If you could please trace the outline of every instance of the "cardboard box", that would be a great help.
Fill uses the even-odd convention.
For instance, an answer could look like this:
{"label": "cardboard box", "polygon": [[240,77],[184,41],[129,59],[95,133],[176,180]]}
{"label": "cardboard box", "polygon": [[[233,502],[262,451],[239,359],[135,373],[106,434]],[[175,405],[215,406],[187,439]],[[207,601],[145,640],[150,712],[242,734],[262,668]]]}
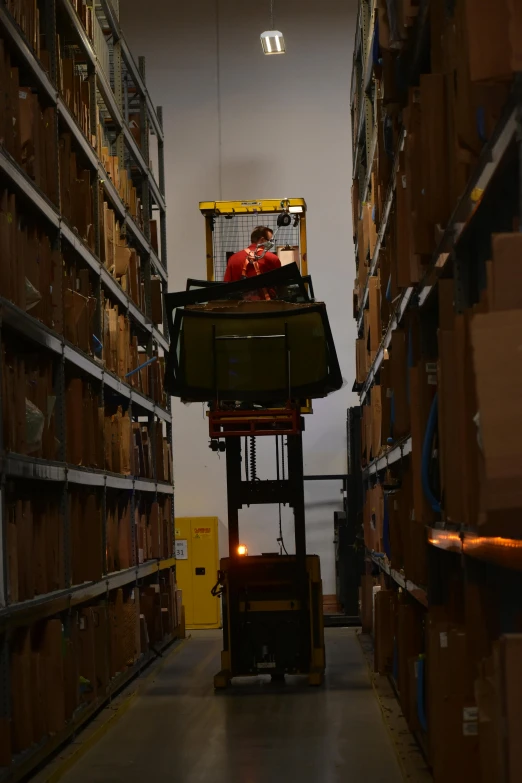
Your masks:
{"label": "cardboard box", "polygon": [[428,721],[430,728],[430,752],[435,782],[457,783],[464,776],[476,781],[480,778],[478,738],[479,724],[472,671],[468,664],[467,638],[463,628],[452,625],[443,607],[435,607],[428,612],[427,645],[427,673]]}
{"label": "cardboard box", "polygon": [[382,391],[380,386],[373,386],[371,390],[372,429],[372,446],[371,451],[373,459],[377,458],[381,452],[383,443],[382,436]]}
{"label": "cardboard box", "polygon": [[522,234],[517,233],[493,234],[492,243],[493,247],[492,282],[492,297],[490,301],[491,309],[497,311],[522,309],[522,266],[519,261],[522,254]]}
{"label": "cardboard box", "polygon": [[394,648],[395,612],[395,592],[392,590],[381,590],[375,597],[375,627],[374,650],[374,670],[380,674],[384,674],[391,672],[393,664]]}
{"label": "cardboard box", "polygon": [[501,637],[497,652],[497,659],[498,663],[496,675],[499,697],[501,720],[501,729],[500,733],[501,747],[500,758],[502,779],[508,783],[516,783],[520,778],[520,771],[522,767],[522,745],[519,740],[522,728],[522,681],[520,671],[520,664],[522,653],[522,634],[510,634]]}
{"label": "cardboard box", "polygon": [[409,434],[410,426],[409,406],[407,392],[407,337],[406,332],[402,329],[396,329],[393,333],[392,337],[390,355],[391,377],[393,392],[395,419],[393,426],[393,435],[396,440]]}
{"label": "cardboard box", "polygon": [[97,685],[97,689],[99,696],[105,695],[110,678],[108,650],[109,646],[108,637],[109,632],[108,625],[108,615],[107,606],[104,602],[91,608],[93,617],[94,627],[95,663]]}
{"label": "cardboard box", "polygon": [[514,72],[518,72],[522,71],[522,7],[517,0],[507,0],[508,14],[508,27],[511,50],[511,67]]}
{"label": "cardboard box", "polygon": [[494,4],[486,0],[465,0],[465,25],[467,32],[469,52],[469,67],[472,81],[481,81],[509,79],[513,73],[513,67],[518,59],[513,56],[510,35],[510,21],[520,21],[520,11],[515,11],[515,3],[511,4],[512,14],[508,14],[508,0],[501,0]]}
{"label": "cardboard box", "polygon": [[12,735],[12,749],[15,754],[21,752],[29,747],[33,741],[32,697],[31,690],[31,637],[29,628],[17,629],[11,644],[10,666]]}
{"label": "cardboard box", "polygon": [[491,781],[499,780],[502,764],[499,721],[501,716],[498,690],[495,676],[494,657],[483,660],[478,677],[475,683],[475,696],[478,712],[478,727],[479,749],[481,776],[480,780],[484,783]]}
{"label": "cardboard box", "polygon": [[397,686],[399,691],[401,707],[409,724],[413,720],[409,711],[412,703],[412,696],[410,692],[411,682],[409,667],[411,658],[416,657],[424,651],[423,627],[423,609],[403,594],[398,601],[397,614],[397,634],[396,638],[398,667],[397,672]]}
{"label": "cardboard box", "polygon": [[150,283],[151,287],[151,317],[154,324],[163,324],[163,305],[162,286],[162,282],[160,278],[152,278]]}
{"label": "cardboard box", "polygon": [[[522,486],[520,479],[522,472],[522,421],[519,410],[522,391],[522,374],[514,357],[518,356],[522,323],[522,309],[475,315],[471,323],[471,334],[478,403],[480,414],[480,427],[484,460],[484,502],[490,524],[489,534],[508,536],[518,535],[520,528],[520,514],[522,507]],[[503,389],[502,404],[499,404],[498,388]]]}
{"label": "cardboard box", "polygon": [[382,338],[381,305],[381,293],[380,278],[372,276],[369,281],[369,324],[370,352],[375,353],[378,351]]}
{"label": "cardboard box", "polygon": [[81,701],[88,702],[98,698],[98,688],[96,666],[95,619],[92,608],[80,609],[78,620],[78,661],[79,675],[88,682],[82,684],[81,693]]}
{"label": "cardboard box", "polygon": [[109,658],[109,672],[111,678],[124,671],[126,667],[123,622],[124,624],[123,595],[123,590],[117,589],[111,596],[108,606],[110,649]]}
{"label": "cardboard box", "polygon": [[[435,513],[424,491],[422,477],[422,457],[427,426],[434,397],[437,390],[437,363],[432,364],[425,359],[421,359],[416,366],[410,367],[409,374],[412,450],[411,460],[413,475],[413,488],[414,520],[424,526],[433,524],[435,518]],[[422,583],[426,583],[425,579]]]}
{"label": "cardboard box", "polygon": [[59,732],[65,727],[65,690],[63,660],[63,632],[61,619],[54,619],[46,622],[43,631],[40,644],[40,652],[43,669],[43,683],[47,717],[46,722],[49,733],[54,734]]}

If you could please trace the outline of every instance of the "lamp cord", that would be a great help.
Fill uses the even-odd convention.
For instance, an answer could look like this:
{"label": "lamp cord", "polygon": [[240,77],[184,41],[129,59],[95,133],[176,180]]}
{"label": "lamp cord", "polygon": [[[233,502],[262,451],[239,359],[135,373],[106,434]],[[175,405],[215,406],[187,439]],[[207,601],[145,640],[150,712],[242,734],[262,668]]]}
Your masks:
{"label": "lamp cord", "polygon": [[274,0],[271,0],[270,6],[271,22],[271,28],[272,30],[275,29],[274,26]]}

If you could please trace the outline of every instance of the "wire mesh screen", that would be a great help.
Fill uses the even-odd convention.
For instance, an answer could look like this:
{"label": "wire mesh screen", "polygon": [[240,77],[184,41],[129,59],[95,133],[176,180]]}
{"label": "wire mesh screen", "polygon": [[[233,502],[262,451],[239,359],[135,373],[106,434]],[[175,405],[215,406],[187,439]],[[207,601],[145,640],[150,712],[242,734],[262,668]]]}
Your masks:
{"label": "wire mesh screen", "polygon": [[[251,233],[258,226],[267,226],[275,233],[277,226],[278,214],[255,213],[230,216],[219,216],[215,218],[213,237],[214,271],[215,281],[223,281],[228,261],[231,255],[248,247],[251,243]],[[280,228],[275,238],[275,247],[272,252],[277,253],[277,248],[286,246],[295,247],[300,247],[300,237],[299,224],[294,220],[288,228]]]}

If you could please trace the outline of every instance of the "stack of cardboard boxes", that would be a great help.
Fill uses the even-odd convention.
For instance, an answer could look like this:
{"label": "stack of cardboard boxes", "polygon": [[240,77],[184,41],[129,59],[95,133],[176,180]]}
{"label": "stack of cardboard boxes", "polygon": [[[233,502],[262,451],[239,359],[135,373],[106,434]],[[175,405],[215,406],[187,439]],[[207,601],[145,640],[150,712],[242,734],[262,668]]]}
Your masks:
{"label": "stack of cardboard boxes", "polygon": [[70,0],[77,13],[88,36],[93,41],[93,6],[88,4],[87,0]]}
{"label": "stack of cardboard boxes", "polygon": [[[404,715],[426,751],[437,783],[462,780],[463,776],[482,781],[516,781],[520,776],[519,734],[521,689],[516,661],[522,649],[520,634],[502,635],[501,598],[492,585],[508,583],[469,566],[464,580],[460,559],[433,549],[433,564],[441,567],[428,570],[428,535],[433,525],[441,519],[517,550],[521,536],[522,419],[520,415],[522,376],[517,359],[522,329],[520,206],[515,196],[506,196],[502,218],[490,217],[505,232],[491,235],[488,194],[477,190],[472,197],[478,211],[457,252],[457,260],[469,258],[473,283],[462,296],[464,281],[446,276],[438,282],[433,297],[420,309],[409,309],[395,330],[363,409],[362,452],[365,465],[382,455],[386,446],[411,436],[411,454],[386,471],[384,482],[366,492],[363,520],[366,548],[388,554],[391,566],[417,585],[432,586],[429,610],[390,580],[368,574],[363,578],[362,607],[364,629],[374,632],[376,671],[394,676]],[[407,288],[418,285],[433,260],[437,245],[489,139],[506,109],[513,77],[522,67],[522,13],[516,0],[492,4],[484,0],[431,1],[429,11],[431,68],[407,92],[395,59],[414,29],[415,3],[377,1],[380,65],[374,68],[377,145],[366,204],[359,201],[362,179],[355,180],[352,188],[354,233],[358,246],[358,274],[354,291],[354,310],[358,317],[366,290],[368,305],[362,316],[362,333],[356,347],[356,379],[364,383],[400,294]],[[374,254],[385,203],[393,189],[394,194],[375,277],[368,279],[368,266]],[[435,439],[424,452],[428,421],[437,420]],[[426,453],[429,461],[427,480],[443,511],[426,494]],[[508,623],[513,630],[521,630],[519,614]],[[490,259],[484,264],[481,254],[491,241]],[[485,228],[474,243],[469,240],[478,225]],[[392,182],[392,163],[398,167]]]}
{"label": "stack of cardboard boxes", "polygon": [[67,382],[65,395],[66,413],[67,449],[66,458],[68,463],[85,467],[103,469],[103,454],[104,410],[100,403],[99,390],[88,381],[77,377],[70,377]]}
{"label": "stack of cardboard boxes", "polygon": [[[364,334],[357,346],[357,381],[363,382],[381,340],[380,322],[386,328],[390,304],[404,288],[418,283],[435,250],[437,241],[463,191],[484,144],[491,135],[505,105],[509,89],[506,80],[513,76],[519,57],[516,9],[505,0],[501,12],[489,7],[485,11],[463,0],[455,5],[455,14],[449,15],[443,0],[430,3],[431,55],[431,72],[420,75],[420,86],[411,89],[403,99],[402,129],[398,121],[396,69],[383,67],[376,84],[380,121],[376,123],[378,142],[370,180],[371,185],[367,202],[359,203],[360,181],[355,179],[352,191],[354,233],[358,246],[358,276],[354,293],[357,312],[367,285],[375,301],[364,314]],[[393,4],[382,2],[378,5],[381,54],[394,58],[391,32],[409,28],[400,22],[402,18],[409,18],[409,12],[390,20],[389,13]],[[395,198],[383,248],[379,255],[379,268],[376,280],[368,282],[368,263],[373,256],[385,198],[394,186]],[[490,29],[496,32],[491,60],[481,61],[482,46],[476,41],[489,39]],[[390,182],[391,162],[395,153],[399,156],[395,181]],[[403,150],[399,151],[403,128],[406,135]],[[380,304],[377,298],[376,289],[380,289]]]}
{"label": "stack of cardboard boxes", "polygon": [[162,422],[156,421],[149,424],[132,421],[128,412],[119,406],[115,409],[108,404],[104,407],[100,406],[99,393],[92,383],[81,378],[72,377],[66,382],[67,463],[90,468],[104,469],[110,472],[165,481],[171,481],[171,449]]}
{"label": "stack of cardboard boxes", "polygon": [[0,190],[0,256],[2,260],[0,267],[0,296],[9,300],[60,334],[63,328],[62,299],[62,260],[59,252],[52,248],[49,237],[28,221],[25,214],[19,210],[19,199],[12,193],[7,190]]}
{"label": "stack of cardboard boxes", "polygon": [[114,212],[104,200],[102,204],[102,212],[100,216],[101,238],[101,259],[107,269],[118,281],[123,289],[140,309],[145,313],[145,288],[141,273],[141,260],[136,250],[127,245],[125,237],[121,235],[120,225],[116,218]]}
{"label": "stack of cardboard boxes", "polygon": [[[2,447],[6,453],[171,482],[171,454],[165,426],[150,419],[150,425],[132,420],[128,412],[111,403],[111,393],[102,394],[101,382],[79,376],[78,365],[41,348],[46,330],[55,333],[54,348],[64,340],[99,360],[109,370],[164,406],[163,358],[128,376],[150,357],[142,351],[148,340],[139,345],[128,317],[99,296],[99,278],[68,240],[60,244],[58,226],[69,228],[95,254],[101,237],[100,258],[138,308],[145,312],[145,270],[137,253],[124,243],[114,216],[103,201],[106,194],[97,173],[44,89],[36,89],[41,73],[23,53],[25,45],[36,55],[92,148],[96,150],[128,212],[143,230],[143,215],[130,167],[121,169],[113,149],[114,134],[99,112],[93,116],[94,80],[78,50],[79,37],[63,8],[45,7],[53,18],[39,18],[44,6],[34,0],[7,0],[6,12],[15,22],[0,38],[0,147],[8,166],[17,166],[37,190],[34,201],[5,184],[0,189],[0,247]],[[3,489],[7,603],[11,605],[45,596],[38,604],[38,622],[33,622],[32,605],[24,607],[23,627],[13,626],[6,638],[11,705],[0,718],[0,767],[8,767],[16,755],[61,741],[60,734],[90,708],[97,709],[120,681],[116,676],[127,671],[149,648],[182,633],[181,593],[176,590],[171,568],[162,563],[160,575],[140,579],[140,586],[111,591],[105,600],[66,609],[54,592],[94,582],[105,590],[104,573],[131,569],[127,578],[135,583],[133,567],[147,559],[172,558],[172,500],[159,493],[158,501],[130,487],[128,493],[83,487],[73,483],[18,480],[8,477]],[[95,19],[92,1],[70,0],[89,38],[93,40],[95,21],[102,40],[96,64],[104,63],[108,83],[110,74],[107,41]],[[158,325],[163,319],[161,281],[155,277],[146,290],[152,306],[146,316]],[[54,209],[53,227],[38,206],[47,200]],[[143,143],[145,131],[134,116],[132,133]],[[52,75],[50,49],[57,52],[57,74]],[[136,501],[137,519],[131,520],[131,491]],[[151,242],[157,254],[157,232],[151,229]],[[22,313],[28,313],[47,328],[42,329]],[[94,212],[95,201],[100,205],[100,216]]]}
{"label": "stack of cardboard boxes", "polygon": [[48,459],[56,459],[58,454],[58,443],[56,438],[55,411],[56,394],[54,388],[53,365],[49,359],[40,354],[28,353],[22,354],[11,341],[4,339],[2,343],[2,388],[4,449],[15,453]]}
{"label": "stack of cardboard boxes", "polygon": [[7,0],[6,4],[9,12],[22,30],[29,45],[39,59],[41,55],[40,48],[40,11],[35,0]]}
{"label": "stack of cardboard boxes", "polygon": [[61,211],[62,215],[90,249],[94,251],[94,234],[92,176],[90,170],[80,168],[76,153],[72,151],[72,136],[68,133],[63,133],[60,137],[59,157],[60,171],[60,191]]}
{"label": "stack of cardboard boxes", "polygon": [[375,671],[395,676],[402,709],[411,731],[415,733],[430,762],[435,783],[456,782],[467,776],[483,783],[494,781],[515,783],[519,776],[521,758],[518,739],[522,715],[520,710],[519,657],[522,650],[522,634],[503,635],[493,644],[487,642],[487,629],[477,626],[478,615],[474,613],[473,598],[467,595],[464,609],[456,603],[431,607],[427,612],[405,595],[383,589],[375,594]]}
{"label": "stack of cardboard boxes", "polygon": [[160,559],[172,556],[173,547],[172,526],[172,503],[170,498],[149,503],[147,498],[143,497],[141,502],[135,510],[135,525],[137,540],[138,561],[141,563],[151,559]]}
{"label": "stack of cardboard boxes", "polygon": [[127,169],[120,166],[118,157],[110,154],[109,142],[105,143],[105,135],[98,110],[97,135],[97,153],[106,171],[124,204],[126,208],[137,224],[142,227],[143,219],[141,208],[141,201],[138,196],[136,188],[133,184],[131,175]]}
{"label": "stack of cardboard boxes", "polygon": [[96,325],[96,317],[97,303],[93,289],[90,270],[83,268],[79,268],[75,260],[67,259],[64,271],[64,335],[66,339],[89,355],[95,354],[99,356],[99,349],[92,336],[98,331]]}
{"label": "stack of cardboard boxes", "polygon": [[56,146],[55,141],[56,126],[56,115],[53,107],[45,107],[39,102],[38,95],[20,81],[19,69],[12,66],[10,57],[1,38],[0,40],[0,83],[3,87],[0,91],[0,143],[47,197],[57,206],[58,202]]}
{"label": "stack of cardboard boxes", "polygon": [[[472,389],[471,399],[462,397],[460,412],[465,421],[461,441],[473,459],[464,479],[464,501],[476,508],[476,496],[472,490],[477,474],[480,480],[479,528],[483,534],[513,538],[520,538],[520,515],[522,511],[521,469],[522,461],[520,399],[522,380],[518,358],[520,351],[519,337],[522,320],[522,295],[520,265],[520,254],[522,250],[521,233],[493,235],[492,244],[492,263],[488,265],[488,286],[470,321],[469,314],[466,323],[470,329],[464,338],[473,348],[474,391],[470,362],[465,363],[464,370],[467,387]],[[475,400],[478,417],[471,406]]]}
{"label": "stack of cardboard boxes", "polygon": [[92,581],[96,582],[102,578],[103,568],[103,554],[102,507],[100,494],[94,491],[70,488],[68,496],[70,533],[71,569],[71,579],[73,586]]}
{"label": "stack of cardboard boxes", "polygon": [[43,490],[36,496],[23,491],[22,487],[15,482],[8,487],[6,506],[6,542],[8,565],[10,601],[14,602],[30,600],[36,596],[46,594],[65,587],[63,548],[63,522],[60,511],[59,496],[55,491]]}
{"label": "stack of cardboard boxes", "polygon": [[178,608],[178,593],[170,571],[152,586],[112,591],[107,602],[103,601],[71,612],[66,630],[60,619],[51,619],[35,625],[19,629],[12,636],[10,647],[12,719],[4,724],[0,752],[0,762],[7,767],[13,756],[37,744],[48,734],[59,735],[77,712],[102,699],[110,692],[115,677],[122,674],[149,650],[149,643],[156,645],[180,633],[181,617]]}
{"label": "stack of cardboard boxes", "polygon": [[73,57],[68,58],[60,56],[60,37],[57,35],[58,61],[58,89],[72,114],[76,119],[86,138],[91,142],[90,82],[83,64],[77,63]]}

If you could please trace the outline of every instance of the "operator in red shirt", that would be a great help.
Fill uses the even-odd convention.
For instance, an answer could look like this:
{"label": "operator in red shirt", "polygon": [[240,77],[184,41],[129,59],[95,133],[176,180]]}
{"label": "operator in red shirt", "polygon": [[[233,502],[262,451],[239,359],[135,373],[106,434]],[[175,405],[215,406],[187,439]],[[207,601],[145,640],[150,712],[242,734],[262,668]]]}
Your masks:
{"label": "operator in red shirt", "polygon": [[266,273],[281,267],[281,262],[276,254],[269,252],[265,252],[264,243],[272,240],[273,232],[269,227],[259,226],[253,230],[251,237],[251,244],[248,248],[236,253],[230,257],[224,277],[224,282],[234,282],[243,279]]}

